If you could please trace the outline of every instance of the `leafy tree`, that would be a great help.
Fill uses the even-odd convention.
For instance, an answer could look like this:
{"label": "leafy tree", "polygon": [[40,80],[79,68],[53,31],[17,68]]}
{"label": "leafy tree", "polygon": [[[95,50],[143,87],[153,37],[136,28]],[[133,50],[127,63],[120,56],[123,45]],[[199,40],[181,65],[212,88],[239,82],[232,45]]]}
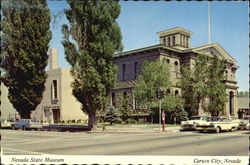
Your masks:
{"label": "leafy tree", "polygon": [[226,90],[226,86],[224,82],[223,84],[223,80],[225,80],[225,76],[224,75],[226,67],[226,61],[222,60],[221,60],[215,55],[212,56],[214,57],[210,59],[211,63],[209,66],[208,71],[208,76],[206,92],[208,99],[207,106],[206,104],[205,110],[213,115],[217,116],[219,113],[223,111],[226,100],[227,102]]}
{"label": "leafy tree", "polygon": [[189,117],[196,114],[202,106],[206,97],[206,92],[207,84],[206,86],[208,67],[208,57],[205,55],[198,55],[198,56],[193,67],[192,69],[191,67],[187,65],[181,68],[181,70],[182,74],[180,83],[182,90],[182,96],[185,100],[185,110],[189,113]]}
{"label": "leafy tree", "polygon": [[179,122],[187,119],[187,112],[183,110],[185,109],[183,107],[184,103],[184,99],[178,95],[174,96],[170,94],[169,94],[165,96],[162,101],[162,109],[165,113],[166,115],[166,119],[170,121],[173,121],[173,118],[176,118],[176,120],[179,124]]}
{"label": "leafy tree", "polygon": [[182,95],[185,100],[185,110],[189,113],[189,117],[195,114],[202,108],[207,112],[211,113],[213,115],[217,115],[221,111],[222,111],[224,107],[224,103],[226,102],[226,87],[223,81],[225,79],[224,74],[225,69],[226,65],[225,61],[221,60],[215,55],[211,57],[204,55],[198,55],[197,59],[196,59],[194,67],[192,69],[186,66],[182,68],[182,76],[181,81]]}
{"label": "leafy tree", "polygon": [[238,97],[248,97],[249,96],[249,92],[247,91],[241,91],[238,93]]}
{"label": "leafy tree", "polygon": [[122,101],[122,105],[120,109],[119,109],[122,116],[122,119],[127,122],[127,120],[129,117],[131,113],[131,108],[129,107],[130,105],[129,99],[127,93],[123,93],[123,95],[121,99]]}
{"label": "leafy tree", "polygon": [[74,80],[72,84],[73,90],[73,94],[82,105],[82,110],[88,114],[88,125],[90,129],[96,129],[96,112],[102,110],[105,106],[109,92],[114,85],[117,69],[112,63],[113,54],[122,49],[120,29],[116,21],[120,13],[120,7],[119,2],[110,0],[106,1],[98,1],[84,0],[86,1],[66,0],[71,8],[65,11],[66,16],[70,24],[70,29],[67,25],[63,25],[62,30],[64,37],[62,43],[65,49],[66,59],[72,67],[71,72]]}
{"label": "leafy tree", "polygon": [[158,100],[156,97],[156,90],[161,88],[162,89],[167,89],[171,87],[169,67],[167,63],[163,61],[158,60],[156,61],[145,61],[143,64],[141,69],[142,73],[136,80],[135,95],[135,97],[141,107],[146,107],[149,109],[153,108],[158,106]]}
{"label": "leafy tree", "polygon": [[48,57],[47,53],[49,46],[49,42],[51,38],[51,32],[49,31],[50,25],[50,12],[46,0],[17,0],[19,1],[10,0],[1,2],[2,4],[1,13],[3,17],[1,21],[1,32],[2,38],[1,46],[2,50],[1,55],[1,69],[4,74],[1,78],[1,81],[9,88],[8,97],[13,106],[19,113],[22,118],[30,118],[30,112],[36,109],[37,105],[41,102],[44,90],[45,90],[45,83],[47,75],[45,71],[45,68],[47,64]]}
{"label": "leafy tree", "polygon": [[109,106],[108,109],[108,110],[105,116],[104,122],[110,122],[110,126],[111,125],[114,123],[121,123],[121,118],[118,116],[117,111],[113,106]]}

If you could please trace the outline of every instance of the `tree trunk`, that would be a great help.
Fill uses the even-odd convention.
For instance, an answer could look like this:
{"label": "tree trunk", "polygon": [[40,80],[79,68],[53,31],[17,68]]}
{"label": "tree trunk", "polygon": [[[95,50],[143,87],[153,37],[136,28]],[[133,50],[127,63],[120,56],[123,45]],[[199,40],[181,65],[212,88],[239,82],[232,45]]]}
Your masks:
{"label": "tree trunk", "polygon": [[96,130],[97,128],[96,113],[97,112],[93,112],[89,114],[88,115],[88,126],[90,130]]}
{"label": "tree trunk", "polygon": [[31,117],[30,118],[30,113],[26,113],[22,112],[24,113],[18,113],[20,114],[20,118],[23,119],[30,119]]}

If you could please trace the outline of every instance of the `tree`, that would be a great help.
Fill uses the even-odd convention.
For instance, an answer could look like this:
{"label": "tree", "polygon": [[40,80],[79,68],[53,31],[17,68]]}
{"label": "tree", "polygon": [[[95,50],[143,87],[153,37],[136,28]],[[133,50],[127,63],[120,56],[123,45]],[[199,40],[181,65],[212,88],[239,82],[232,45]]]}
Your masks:
{"label": "tree", "polygon": [[117,111],[113,106],[109,106],[108,109],[108,110],[105,116],[104,122],[110,122],[110,126],[111,125],[114,123],[121,123],[121,118],[118,116]]}
{"label": "tree", "polygon": [[96,129],[96,112],[104,109],[110,89],[114,86],[117,69],[112,62],[113,54],[122,49],[120,29],[116,21],[120,13],[120,6],[118,1],[94,1],[88,0],[84,1],[66,0],[71,8],[65,11],[66,16],[70,24],[70,28],[66,25],[62,25],[62,31],[64,35],[64,40],[62,41],[65,51],[66,59],[72,67],[71,70],[71,74],[74,79],[72,85],[73,89],[72,93],[82,105],[82,110],[88,114],[88,125],[90,129]]}
{"label": "tree", "polygon": [[126,121],[127,123],[127,120],[131,114],[131,112],[132,106],[130,104],[129,97],[127,93],[125,91],[122,96],[119,98],[121,101],[122,106],[121,106],[119,110],[122,116],[123,121]]}
{"label": "tree", "polygon": [[183,107],[184,103],[184,99],[180,96],[178,95],[174,96],[170,94],[169,94],[165,96],[162,101],[162,109],[165,113],[168,120],[173,121],[173,118],[176,118],[176,120],[179,124],[179,122],[187,119],[187,114],[186,110],[185,112]]}
{"label": "tree", "polygon": [[1,81],[9,88],[8,97],[13,106],[19,113],[22,118],[30,118],[30,112],[36,109],[37,105],[41,102],[44,90],[45,90],[45,83],[47,75],[45,71],[47,64],[48,57],[47,53],[49,46],[49,42],[51,38],[50,25],[50,12],[46,0],[17,0],[19,1],[10,0],[8,1],[3,1],[1,11],[3,17],[1,23],[2,33],[1,31],[2,39],[1,46],[2,50],[1,57],[1,69],[4,74],[1,78]]}
{"label": "tree", "polygon": [[225,79],[225,75],[224,75],[226,67],[226,61],[222,60],[220,60],[216,55],[212,55],[214,56],[209,60],[211,61],[208,70],[208,76],[206,92],[209,102],[208,100],[207,104],[205,108],[205,111],[209,112],[211,115],[215,115],[216,116],[221,112],[223,111],[226,100],[227,102],[226,90],[226,86],[223,82]]}
{"label": "tree", "polygon": [[223,81],[225,79],[224,74],[226,63],[224,60],[220,60],[216,55],[209,56],[200,54],[196,59],[194,67],[191,70],[190,67],[184,66],[182,69],[182,76],[181,81],[182,95],[185,100],[185,110],[189,113],[189,117],[197,113],[201,107],[207,112],[211,113],[212,115],[216,114],[217,116],[219,112],[223,110],[226,99],[226,87]]}
{"label": "tree", "polygon": [[136,100],[137,100],[139,105],[143,107],[147,107],[149,109],[153,108],[158,106],[158,100],[156,97],[156,90],[162,88],[160,89],[165,89],[165,90],[171,87],[169,67],[167,63],[164,61],[156,60],[158,61],[145,61],[143,64],[141,69],[142,73],[136,80],[135,95]]}
{"label": "tree", "polygon": [[207,86],[206,83],[208,76],[207,71],[208,73],[208,57],[205,55],[198,55],[198,56],[192,69],[190,66],[186,65],[183,67],[181,69],[182,74],[180,83],[182,91],[182,96],[185,100],[185,110],[189,113],[189,117],[198,113],[199,110],[202,106],[206,97],[206,90]]}
{"label": "tree", "polygon": [[248,97],[249,96],[249,92],[247,91],[241,91],[238,93],[238,97]]}

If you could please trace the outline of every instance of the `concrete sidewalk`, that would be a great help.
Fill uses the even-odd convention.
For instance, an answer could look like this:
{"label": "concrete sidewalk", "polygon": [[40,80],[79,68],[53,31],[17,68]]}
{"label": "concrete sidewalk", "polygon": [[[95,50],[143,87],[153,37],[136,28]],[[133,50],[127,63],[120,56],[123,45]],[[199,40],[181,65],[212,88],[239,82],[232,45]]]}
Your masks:
{"label": "concrete sidewalk", "polygon": [[179,126],[170,127],[166,127],[164,132],[161,127],[161,131],[159,131],[159,127],[153,127],[149,125],[120,125],[118,126],[105,126],[105,128],[98,128],[97,130],[91,131],[89,132],[92,133],[156,133],[173,132],[179,132]]}

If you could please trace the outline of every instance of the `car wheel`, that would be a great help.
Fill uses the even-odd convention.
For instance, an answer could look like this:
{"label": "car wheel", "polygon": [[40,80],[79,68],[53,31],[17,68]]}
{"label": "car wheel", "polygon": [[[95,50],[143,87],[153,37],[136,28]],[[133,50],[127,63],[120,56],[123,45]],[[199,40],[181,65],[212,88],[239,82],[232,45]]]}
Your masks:
{"label": "car wheel", "polygon": [[220,127],[216,127],[215,133],[216,131],[216,133],[220,133],[221,131]]}
{"label": "car wheel", "polygon": [[236,131],[238,129],[234,127],[233,128],[232,126],[231,131]]}
{"label": "car wheel", "polygon": [[26,130],[26,127],[24,125],[22,129],[25,130]]}
{"label": "car wheel", "polygon": [[200,129],[199,133],[203,133],[205,131],[201,130]]}

